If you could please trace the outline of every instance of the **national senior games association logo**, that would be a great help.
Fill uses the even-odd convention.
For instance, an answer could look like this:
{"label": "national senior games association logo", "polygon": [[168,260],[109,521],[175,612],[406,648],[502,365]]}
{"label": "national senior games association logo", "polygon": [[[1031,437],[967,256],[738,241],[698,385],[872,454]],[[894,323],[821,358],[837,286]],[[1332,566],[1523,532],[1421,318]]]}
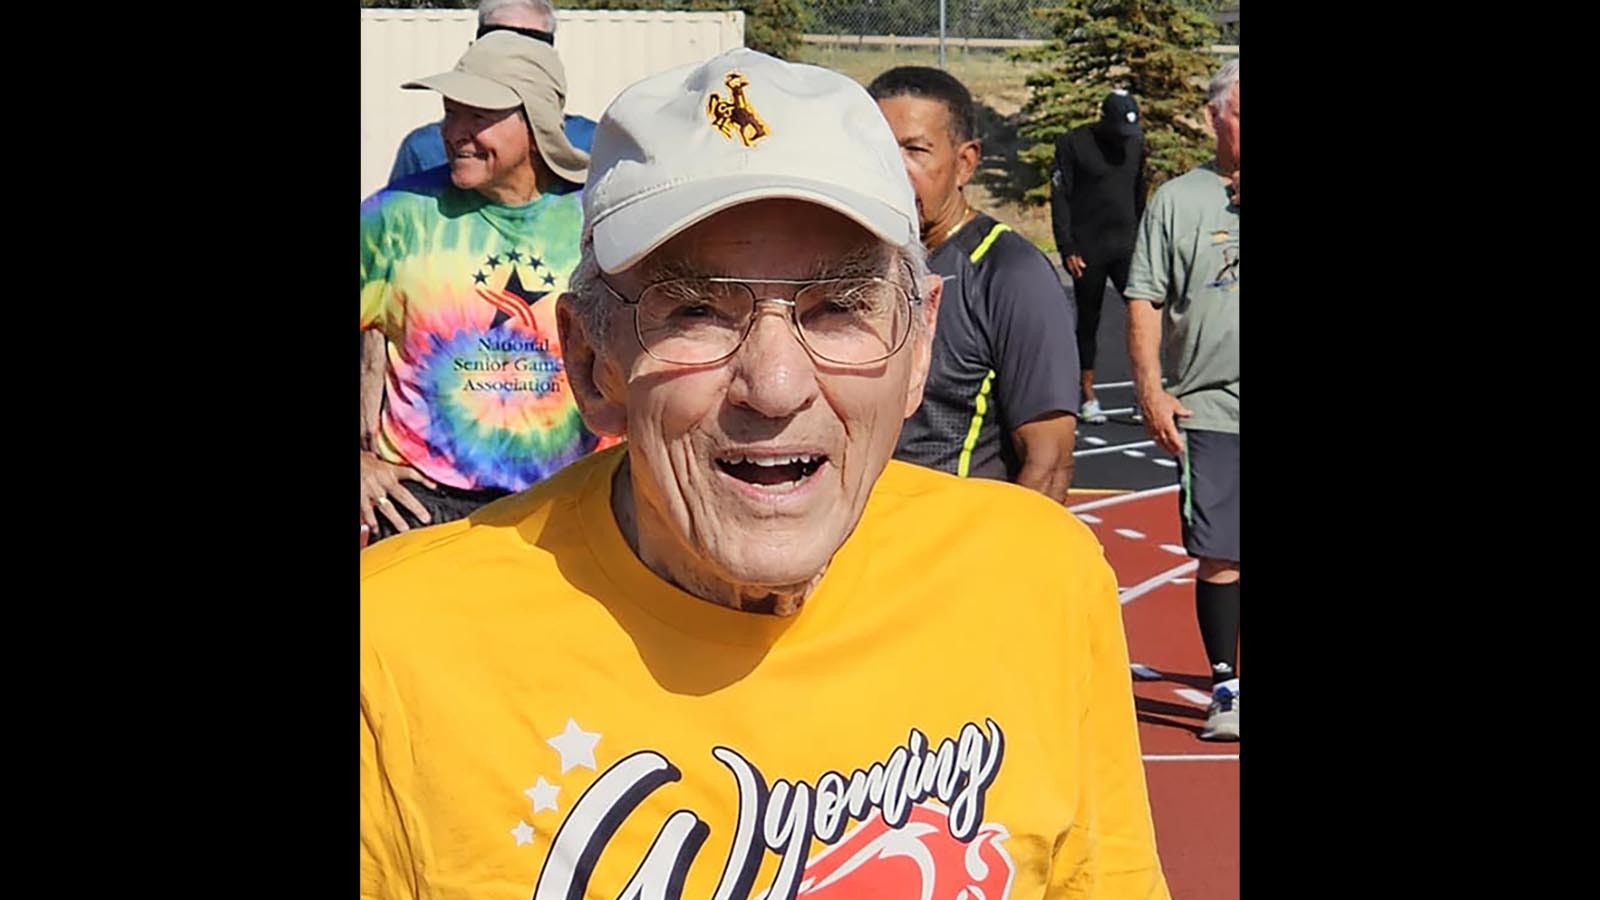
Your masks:
{"label": "national senior games association logo", "polygon": [[[472,277],[477,294],[497,310],[490,327],[491,331],[514,319],[530,333],[536,331],[532,307],[549,294],[558,279],[536,254],[525,250],[510,250],[500,254],[489,254]],[[527,271],[528,277],[524,280],[522,271]]]}

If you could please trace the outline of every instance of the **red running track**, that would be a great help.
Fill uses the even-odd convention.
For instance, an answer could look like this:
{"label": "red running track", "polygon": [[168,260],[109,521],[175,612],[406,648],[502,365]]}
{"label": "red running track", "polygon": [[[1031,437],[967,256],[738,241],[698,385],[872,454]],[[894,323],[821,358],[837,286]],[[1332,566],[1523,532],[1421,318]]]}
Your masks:
{"label": "red running track", "polygon": [[1176,487],[1155,492],[1073,492],[1068,503],[1102,541],[1122,591],[1140,733],[1160,853],[1174,900],[1238,900],[1239,890],[1239,743],[1215,743],[1198,740],[1209,692],[1208,666],[1195,621],[1193,560],[1182,549]]}

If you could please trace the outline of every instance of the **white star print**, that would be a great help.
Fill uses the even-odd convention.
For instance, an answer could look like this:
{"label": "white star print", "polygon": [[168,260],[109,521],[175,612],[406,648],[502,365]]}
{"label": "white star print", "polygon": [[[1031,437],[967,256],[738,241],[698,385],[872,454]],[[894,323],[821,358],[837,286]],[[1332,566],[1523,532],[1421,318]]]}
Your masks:
{"label": "white star print", "polygon": [[519,820],[519,825],[515,828],[510,830],[510,832],[516,840],[517,846],[521,846],[533,843],[534,833],[534,829],[524,821]]}
{"label": "white star print", "polygon": [[593,770],[597,770],[594,753],[594,748],[603,735],[585,731],[570,717],[565,730],[560,736],[548,739],[547,743],[557,750],[561,757],[561,774],[565,774],[571,769],[581,765]]}
{"label": "white star print", "polygon": [[549,783],[541,775],[535,786],[524,791],[532,802],[534,813],[547,809],[557,810],[557,795],[560,788]]}

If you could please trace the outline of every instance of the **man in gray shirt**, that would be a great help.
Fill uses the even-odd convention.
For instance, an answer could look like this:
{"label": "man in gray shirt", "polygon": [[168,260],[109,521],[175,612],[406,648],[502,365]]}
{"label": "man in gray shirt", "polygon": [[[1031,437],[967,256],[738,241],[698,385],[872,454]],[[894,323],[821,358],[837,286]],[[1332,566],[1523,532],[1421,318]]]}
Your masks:
{"label": "man in gray shirt", "polygon": [[[1149,434],[1162,447],[1182,460],[1180,491],[1184,546],[1199,562],[1197,577],[1197,619],[1212,671],[1213,694],[1202,739],[1239,740],[1239,681],[1237,667],[1240,598],[1239,429],[1239,62],[1226,64],[1209,85],[1207,113],[1217,137],[1215,159],[1161,186],[1150,201],[1140,226],[1127,289],[1129,349],[1140,408]],[[1171,388],[1161,386],[1163,365]]]}

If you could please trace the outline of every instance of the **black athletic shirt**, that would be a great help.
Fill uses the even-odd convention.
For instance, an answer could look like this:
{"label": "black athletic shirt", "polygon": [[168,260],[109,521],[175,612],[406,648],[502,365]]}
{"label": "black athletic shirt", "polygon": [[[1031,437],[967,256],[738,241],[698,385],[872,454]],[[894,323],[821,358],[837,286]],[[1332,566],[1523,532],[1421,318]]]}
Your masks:
{"label": "black athletic shirt", "polygon": [[1076,252],[1088,265],[1099,265],[1131,257],[1134,248],[1136,231],[1145,203],[1146,182],[1144,176],[1145,148],[1142,137],[1118,138],[1109,142],[1097,137],[1094,126],[1080,127],[1057,139],[1051,196],[1053,233],[1063,262]]}
{"label": "black athletic shirt", "polygon": [[1010,438],[1015,428],[1044,414],[1059,411],[1076,416],[1080,404],[1079,367],[1075,336],[1075,309],[1049,261],[1035,246],[988,215],[980,214],[930,256],[930,268],[945,279],[924,402],[903,428],[895,458],[965,476],[1014,481],[1022,465]]}

